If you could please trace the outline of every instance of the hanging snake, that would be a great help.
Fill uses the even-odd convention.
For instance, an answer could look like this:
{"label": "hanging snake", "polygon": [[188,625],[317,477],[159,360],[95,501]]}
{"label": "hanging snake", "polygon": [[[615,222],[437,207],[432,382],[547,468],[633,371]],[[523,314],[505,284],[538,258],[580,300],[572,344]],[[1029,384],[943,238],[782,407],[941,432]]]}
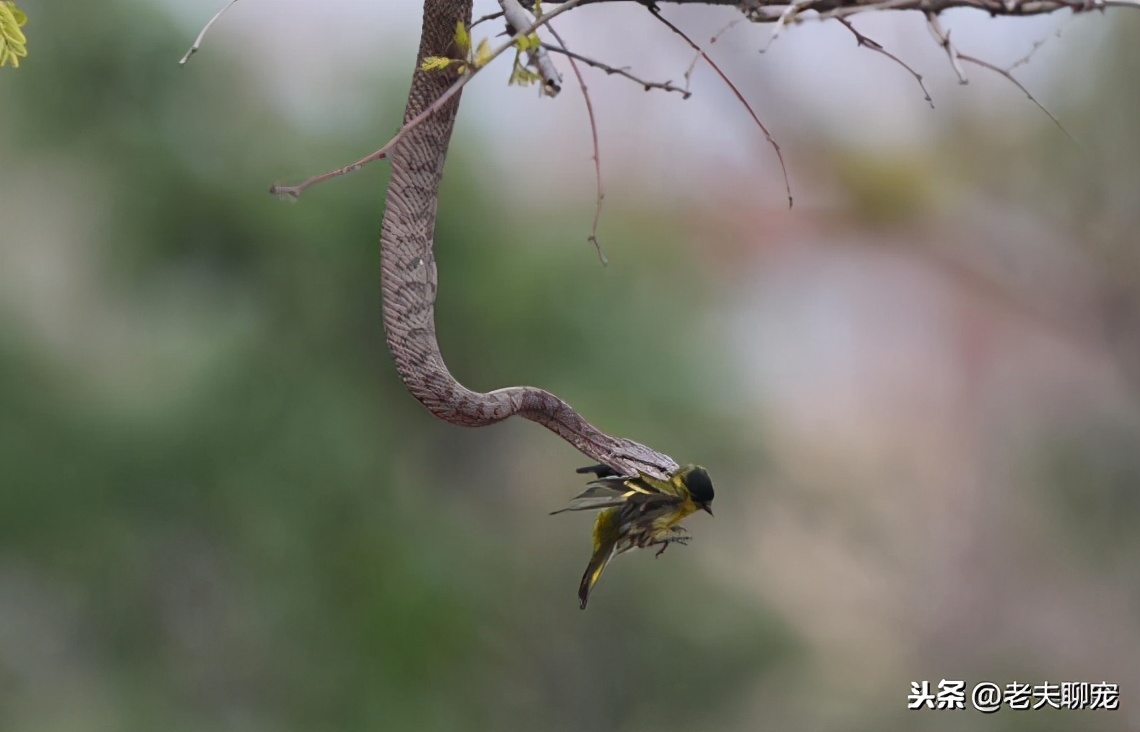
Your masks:
{"label": "hanging snake", "polygon": [[[672,458],[637,442],[608,435],[588,422],[565,401],[544,389],[519,385],[480,394],[461,385],[448,370],[438,345],[433,311],[438,285],[433,245],[440,182],[460,100],[458,94],[409,131],[388,154],[391,172],[381,233],[381,285],[386,342],[406,389],[434,415],[453,424],[470,427],[486,426],[516,415],[547,427],[587,456],[624,476],[643,474],[668,481],[680,468]],[[424,70],[421,65],[427,57],[458,57],[453,41],[457,22],[470,27],[472,0],[425,0],[421,40],[404,118],[405,124],[429,107],[455,82],[457,70]]]}

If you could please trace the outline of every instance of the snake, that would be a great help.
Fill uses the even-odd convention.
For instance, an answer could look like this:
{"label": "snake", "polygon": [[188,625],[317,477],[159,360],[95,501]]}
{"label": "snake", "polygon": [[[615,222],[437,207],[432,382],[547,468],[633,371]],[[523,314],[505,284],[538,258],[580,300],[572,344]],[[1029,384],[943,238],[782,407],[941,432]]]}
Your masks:
{"label": "snake", "polygon": [[[435,303],[439,284],[434,253],[434,235],[443,171],[461,97],[461,91],[407,131],[388,153],[390,172],[380,236],[382,308],[386,344],[405,389],[435,416],[452,424],[468,427],[483,427],[516,416],[541,424],[596,462],[608,466],[621,476],[649,475],[666,481],[680,469],[671,457],[632,440],[609,435],[588,422],[570,404],[549,391],[531,386],[513,386],[482,393],[463,386],[450,372],[440,352],[435,325]],[[404,126],[431,107],[457,80],[460,68],[425,70],[423,61],[431,57],[461,58],[454,42],[456,24],[471,27],[472,0],[424,0],[422,32],[404,116]]]}

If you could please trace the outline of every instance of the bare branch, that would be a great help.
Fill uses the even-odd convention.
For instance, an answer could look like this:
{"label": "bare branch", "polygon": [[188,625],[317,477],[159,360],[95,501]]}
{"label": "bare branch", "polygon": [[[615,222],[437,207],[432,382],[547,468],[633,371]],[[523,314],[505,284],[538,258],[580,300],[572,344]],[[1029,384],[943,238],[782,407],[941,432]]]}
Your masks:
{"label": "bare branch", "polygon": [[592,226],[588,241],[592,243],[603,266],[608,265],[608,259],[597,236],[598,227],[604,199],[604,192],[601,171],[599,138],[596,121],[591,98],[583,76],[577,62],[577,54],[572,54],[568,50],[564,41],[551,24],[546,27],[561,47],[559,50],[565,51],[572,69],[579,83],[583,96],[588,115],[592,137],[594,166],[596,182],[596,203]]}
{"label": "bare branch", "polygon": [[1018,88],[1052,121],[1055,126],[1073,142],[1079,146],[1080,144],[1068,131],[1056,117],[1034,97],[1032,93],[1007,70],[985,61],[959,52],[956,56],[961,60],[974,64],[990,70],[1002,76]]}
{"label": "bare branch", "polygon": [[[1022,16],[1046,14],[1065,9],[1078,13],[1116,8],[1140,9],[1140,0],[807,0],[790,3],[786,0],[659,0],[672,5],[715,5],[737,7],[753,22],[777,22],[790,6],[795,6],[796,23],[806,11],[817,11],[823,18],[840,17],[875,10],[912,10],[937,14],[952,8],[971,8],[981,10],[992,16]],[[616,2],[621,0],[582,0],[581,5]],[[544,0],[554,5],[558,0]],[[637,0],[642,4],[647,4],[646,0]]]}
{"label": "bare branch", "polygon": [[503,17],[504,13],[501,11],[493,13],[485,14],[471,23],[469,30],[474,28],[482,23]]}
{"label": "bare branch", "polygon": [[[617,75],[627,78],[641,86],[647,91],[655,88],[670,92],[678,92],[687,100],[691,95],[690,91],[674,85],[670,81],[660,82],[647,81],[632,74],[627,67],[622,68],[614,67],[599,61],[551,44],[543,44],[544,49],[567,56],[571,61],[576,60],[603,71],[608,75]],[[553,34],[553,29],[548,27]]]}
{"label": "bare branch", "polygon": [[[709,44],[711,45],[716,43],[722,35],[743,21],[748,20],[747,16],[735,19],[727,24],[715,33],[710,39]],[[702,53],[698,50],[694,55],[684,75],[686,82],[686,90],[688,90],[691,82],[691,77],[695,69],[696,65],[702,58]]]}
{"label": "bare branch", "polygon": [[184,65],[192,55],[198,51],[206,33],[217,20],[224,13],[235,4],[239,0],[231,0],[228,4],[215,13],[202,29],[189,49],[184,56],[180,59],[179,64]]}
{"label": "bare branch", "polygon": [[[1140,9],[1140,0],[794,0],[790,4],[781,0],[666,0],[675,4],[732,5],[739,7],[749,21],[777,23],[777,32],[786,24],[802,22],[804,13],[814,10],[820,20],[838,19],[855,34],[859,43],[896,61],[916,78],[928,102],[933,103],[920,74],[871,39],[856,30],[846,19],[856,13],[878,10],[919,10],[924,13],[933,36],[946,53],[961,83],[968,83],[960,61],[968,61],[1003,75],[1025,93],[1067,136],[1072,137],[1059,122],[1010,72],[977,58],[960,54],[939,22],[938,13],[953,7],[968,7],[984,10],[993,15],[1035,15],[1069,9],[1075,13],[1119,7]],[[355,170],[372,161],[383,158],[406,133],[438,110],[483,68],[485,64],[477,68],[470,68],[432,105],[407,123],[380,149],[345,167],[310,178],[296,186],[274,186],[269,190],[274,194],[296,197],[310,186]],[[664,17],[653,0],[639,0],[660,21],[685,40],[698,54],[685,75],[687,88],[697,59],[706,60],[746,109],[776,153],[781,167],[790,205],[792,201],[791,186],[781,149],[741,92],[700,46]],[[530,35],[556,17],[578,6],[616,0],[566,0],[534,21],[492,52],[487,63],[516,45],[519,38]],[[660,88],[688,95],[689,89],[679,89],[670,83],[646,82],[627,72],[544,43],[539,50],[554,51],[604,70],[630,78],[646,88]],[[238,1],[232,1],[209,21],[182,62],[196,51],[205,33],[224,11]],[[519,0],[500,0],[504,7],[519,6]],[[1014,67],[1026,61],[1040,43],[1025,58],[1015,63]],[[713,41],[734,24],[730,24],[714,37]],[[498,16],[492,13],[479,21]]]}
{"label": "bare branch", "polygon": [[835,18],[855,35],[858,45],[879,53],[894,61],[906,70],[915,78],[923,93],[926,101],[934,108],[934,103],[924,83],[922,76],[915,70],[892,53],[885,50],[881,44],[858,31],[850,21],[843,17],[839,17]]}
{"label": "bare branch", "polygon": [[800,13],[811,8],[815,0],[794,0],[783,11],[778,17],[769,42],[769,46],[778,38],[782,31],[790,22],[797,21]]}
{"label": "bare branch", "polygon": [[378,150],[347,166],[326,173],[311,177],[294,186],[272,185],[269,190],[270,194],[297,199],[308,187],[345,174],[354,172],[370,162],[386,157],[387,153],[412,129],[436,112],[453,97],[472,79],[483,69],[504,52],[515,47],[517,38],[529,35],[555,18],[579,5],[583,0],[568,0],[560,6],[544,14],[507,42],[494,49],[482,66],[470,68],[430,105],[402,126],[393,137]]}
{"label": "bare branch", "polygon": [[937,15],[928,11],[926,15],[928,27],[935,40],[946,52],[952,67],[958,77],[960,84],[968,84],[968,79],[959,61],[960,56],[956,48],[951,44],[949,31],[943,29]]}
{"label": "bare branch", "polygon": [[648,9],[652,15],[685,41],[705,59],[738,99],[748,112],[774,150],[778,158],[782,171],[790,208],[793,204],[793,198],[787,170],[780,147],[741,92],[736,86],[712,59],[691,38],[675,25],[661,15],[660,10],[654,5],[647,5]]}
{"label": "bare branch", "polygon": [[1006,72],[1011,72],[1020,66],[1028,63],[1040,48],[1053,38],[1060,38],[1062,29],[1058,28],[1047,37],[1034,42],[1031,49],[1023,56],[1006,68]]}
{"label": "bare branch", "polygon": [[343,167],[321,174],[309,177],[297,185],[291,186],[276,184],[272,185],[269,190],[269,194],[286,198],[296,199],[307,189],[312,186],[343,175],[354,172],[371,162],[386,158],[391,149],[408,131],[428,117],[436,109],[432,109],[419,116],[403,128],[387,143],[379,149],[355,162]]}

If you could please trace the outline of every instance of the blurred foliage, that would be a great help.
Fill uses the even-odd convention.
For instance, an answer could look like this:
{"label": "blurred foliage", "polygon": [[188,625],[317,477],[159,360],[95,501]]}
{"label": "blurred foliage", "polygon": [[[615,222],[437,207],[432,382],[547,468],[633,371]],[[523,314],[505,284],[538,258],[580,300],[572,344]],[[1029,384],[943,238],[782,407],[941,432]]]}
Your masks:
{"label": "blurred foliage", "polygon": [[1055,88],[1067,106],[1052,104],[1047,96],[1039,97],[1058,115],[1073,138],[1066,137],[1043,115],[1038,115],[1036,126],[1011,127],[995,135],[990,122],[966,118],[946,157],[992,202],[1031,211],[1047,226],[1065,232],[1097,277],[1098,317],[1125,374],[1140,392],[1140,249],[1136,233],[1140,228],[1140,189],[1136,171],[1140,169],[1140,143],[1133,131],[1140,112],[1140,97],[1130,92],[1135,78],[1140,74],[1140,48],[1133,42],[1140,30],[1140,13],[1120,13],[1107,25],[1080,16],[1073,20],[1071,47],[1095,52],[1073,52],[1057,65]]}
{"label": "blurred foliage", "polygon": [[21,28],[27,23],[27,15],[11,0],[0,1],[0,67],[7,65],[19,67],[20,59],[27,56],[26,45],[26,38]]}
{"label": "blurred foliage", "polygon": [[1069,434],[1057,437],[1041,451],[1042,457],[1039,461],[1044,485],[1051,489],[1056,522],[1066,529],[1065,534],[1082,549],[1087,565],[1112,573],[1126,567],[1115,566],[1122,559],[1130,566],[1135,566],[1140,558],[1140,544],[1135,529],[1140,520],[1140,461],[1136,446],[1140,441],[1140,429],[1136,425],[1106,420],[1077,429],[1082,425],[1073,425]]}
{"label": "blurred foliage", "polygon": [[931,161],[910,153],[896,152],[892,154],[882,151],[871,152],[858,149],[844,149],[835,154],[833,161],[839,180],[850,199],[850,208],[855,217],[871,224],[887,225],[912,218],[930,208],[937,198],[935,187],[935,176],[931,176]]}
{"label": "blurred foliage", "polygon": [[[1104,53],[1078,55],[1059,68],[1058,87],[1078,91],[1061,113],[1077,142],[1065,138],[1045,120],[1024,138],[1009,138],[1003,145],[983,144],[972,151],[974,170],[986,169],[987,194],[1008,205],[1040,211],[1045,221],[1065,231],[1073,242],[1093,284],[1093,320],[1114,358],[1113,371],[1129,386],[1131,398],[1104,414],[1068,415],[1062,424],[1049,428],[1033,453],[1033,473],[1054,521],[1053,529],[1066,545],[1077,547],[1087,569],[1140,588],[1140,545],[1135,541],[1140,520],[1140,454],[1140,427],[1131,411],[1140,403],[1140,238],[1140,142],[1132,131],[1140,114],[1140,98],[1128,91],[1140,70],[1140,48],[1133,42],[1140,29],[1140,15],[1121,14],[1109,27],[1081,27],[1081,42],[1095,42]],[[1007,163],[995,167],[993,158]]]}
{"label": "blurred foliage", "polygon": [[[292,207],[263,194],[279,171],[321,171],[377,144],[372,134],[331,142],[293,128],[219,43],[184,69],[174,63],[187,40],[154,5],[124,2],[37,5],[37,63],[1,81],[0,157],[13,172],[44,170],[43,176],[12,176],[4,197],[35,202],[25,219],[71,222],[81,237],[3,242],[4,256],[45,256],[65,269],[75,292],[43,292],[33,304],[0,301],[0,481],[0,726],[5,732],[87,730],[624,729],[715,721],[746,686],[797,652],[788,630],[773,614],[699,577],[683,554],[609,574],[588,614],[578,611],[573,595],[588,552],[588,522],[559,525],[573,545],[525,537],[530,525],[554,526],[532,501],[507,509],[508,496],[537,489],[551,508],[578,490],[577,455],[551,437],[541,444],[561,462],[538,482],[511,466],[528,447],[508,428],[478,435],[435,421],[403,392],[384,349],[379,312],[377,237],[383,174],[378,167],[311,192]],[[601,270],[583,236],[588,219],[539,211],[542,221],[516,221],[474,175],[475,161],[453,150],[439,224],[440,334],[454,372],[479,389],[529,381],[559,390],[605,427],[693,457],[727,439],[697,398],[711,344],[696,334],[706,289],[671,225],[656,213],[608,211],[608,234],[627,264]],[[370,130],[392,129],[402,107],[403,76],[386,85]]]}

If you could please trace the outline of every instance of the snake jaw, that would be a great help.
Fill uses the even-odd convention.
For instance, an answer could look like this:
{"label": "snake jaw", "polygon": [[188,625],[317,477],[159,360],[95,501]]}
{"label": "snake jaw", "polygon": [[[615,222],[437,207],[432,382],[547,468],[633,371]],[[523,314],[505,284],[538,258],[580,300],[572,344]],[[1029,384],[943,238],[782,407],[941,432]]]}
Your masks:
{"label": "snake jaw", "polygon": [[[631,477],[643,473],[661,480],[669,480],[681,467],[669,457],[633,440],[622,439],[619,445],[612,453],[613,462],[620,462],[623,468],[617,472],[629,472]],[[636,467],[632,472],[624,469],[629,466]]]}

